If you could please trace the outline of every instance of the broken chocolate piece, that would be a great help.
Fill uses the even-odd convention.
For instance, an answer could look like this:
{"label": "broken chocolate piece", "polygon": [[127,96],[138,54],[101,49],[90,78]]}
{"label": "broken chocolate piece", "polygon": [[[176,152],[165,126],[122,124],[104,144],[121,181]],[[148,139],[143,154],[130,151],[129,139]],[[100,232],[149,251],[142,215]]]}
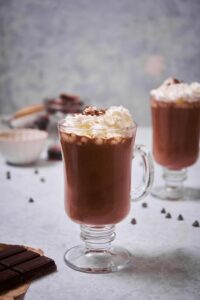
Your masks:
{"label": "broken chocolate piece", "polygon": [[184,220],[183,216],[180,214],[179,214],[178,218],[176,219],[180,221]]}
{"label": "broken chocolate piece", "polygon": [[169,213],[167,213],[165,217],[169,219],[171,218],[171,214]]}
{"label": "broken chocolate piece", "polygon": [[199,222],[196,220],[195,220],[192,225],[194,227],[200,227]]}

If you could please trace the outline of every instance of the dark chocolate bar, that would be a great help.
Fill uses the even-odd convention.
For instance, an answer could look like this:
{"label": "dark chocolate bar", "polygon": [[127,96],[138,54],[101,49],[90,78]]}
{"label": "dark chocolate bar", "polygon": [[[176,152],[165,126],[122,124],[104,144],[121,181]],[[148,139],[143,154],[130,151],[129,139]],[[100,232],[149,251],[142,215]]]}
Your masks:
{"label": "dark chocolate bar", "polygon": [[10,288],[20,284],[21,282],[22,284],[22,280],[18,273],[10,269],[6,269],[0,272],[0,292],[4,291],[5,290],[10,289]]}
{"label": "dark chocolate bar", "polygon": [[14,246],[9,247],[4,250],[0,251],[0,260],[1,260],[7,257],[11,256],[15,254],[20,253],[24,251],[26,251],[25,247],[21,246],[17,246],[13,245]]}
{"label": "dark chocolate bar", "polygon": [[49,273],[50,272],[55,270],[55,264],[53,260],[47,257],[44,256],[40,256],[36,258],[19,265],[16,266],[12,269],[20,273],[23,277],[27,279],[27,280],[37,278],[44,275]]}
{"label": "dark chocolate bar", "polygon": [[8,267],[12,267],[18,264],[20,264],[29,260],[35,258],[39,256],[40,255],[32,251],[24,251],[26,252],[19,253],[12,256],[6,258],[0,261],[0,263],[4,266]]}
{"label": "dark chocolate bar", "polygon": [[36,279],[40,277],[48,274],[57,270],[56,265],[54,261],[48,257],[42,256],[21,246],[7,246],[9,247],[0,252],[0,292],[13,288],[20,284],[24,283],[30,280]]}
{"label": "dark chocolate bar", "polygon": [[4,266],[0,265],[0,271],[2,271],[6,268]]}

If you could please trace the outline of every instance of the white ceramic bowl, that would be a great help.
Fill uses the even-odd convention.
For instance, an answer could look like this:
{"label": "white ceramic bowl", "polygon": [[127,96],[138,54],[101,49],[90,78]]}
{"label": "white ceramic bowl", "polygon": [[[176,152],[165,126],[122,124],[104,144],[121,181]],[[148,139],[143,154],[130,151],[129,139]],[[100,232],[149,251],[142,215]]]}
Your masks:
{"label": "white ceramic bowl", "polygon": [[12,164],[23,165],[30,164],[34,162],[39,158],[44,146],[46,140],[48,135],[47,132],[36,129],[9,129],[0,131],[0,151],[4,157],[7,162]]}

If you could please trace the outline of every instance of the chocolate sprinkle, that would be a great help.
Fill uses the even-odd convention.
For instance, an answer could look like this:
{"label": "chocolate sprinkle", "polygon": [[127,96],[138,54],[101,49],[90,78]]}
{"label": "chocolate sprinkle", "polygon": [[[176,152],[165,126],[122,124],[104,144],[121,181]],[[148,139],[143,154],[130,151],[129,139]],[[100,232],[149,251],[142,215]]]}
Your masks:
{"label": "chocolate sprinkle", "polygon": [[184,220],[183,216],[180,214],[179,214],[178,218],[176,219],[180,221]]}
{"label": "chocolate sprinkle", "polygon": [[163,214],[167,213],[166,212],[165,208],[162,208],[161,213]]}
{"label": "chocolate sprinkle", "polygon": [[45,179],[43,178],[40,179],[41,182],[45,182]]}
{"label": "chocolate sprinkle", "polygon": [[199,223],[196,219],[192,225],[194,227],[200,227]]}
{"label": "chocolate sprinkle", "polygon": [[142,205],[143,208],[147,208],[148,206],[149,205],[145,202],[143,202]]}
{"label": "chocolate sprinkle", "polygon": [[171,214],[169,213],[167,213],[165,217],[169,219],[171,218]]}
{"label": "chocolate sprinkle", "polygon": [[135,225],[136,223],[137,225],[137,222],[135,218],[132,218],[131,220],[131,224]]}
{"label": "chocolate sprinkle", "polygon": [[39,172],[37,169],[33,172],[36,174],[40,173]]}
{"label": "chocolate sprinkle", "polygon": [[33,203],[34,201],[34,199],[33,198],[29,198],[29,203]]}

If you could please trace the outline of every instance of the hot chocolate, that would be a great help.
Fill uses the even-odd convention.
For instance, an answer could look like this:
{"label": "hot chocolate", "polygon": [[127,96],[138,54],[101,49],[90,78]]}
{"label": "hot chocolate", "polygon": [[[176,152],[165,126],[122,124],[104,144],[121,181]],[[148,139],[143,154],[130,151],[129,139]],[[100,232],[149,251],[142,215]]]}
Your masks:
{"label": "hot chocolate", "polygon": [[63,124],[60,124],[60,136],[64,161],[65,177],[65,208],[67,213],[71,219],[80,224],[97,225],[114,224],[120,222],[128,214],[130,207],[131,164],[136,128],[128,111],[122,107],[112,107],[105,111],[92,108],[87,108],[83,113],[72,116],[67,116]]}
{"label": "hot chocolate", "polygon": [[151,107],[152,115],[153,137],[153,154],[156,161],[161,165],[172,170],[179,170],[195,163],[198,158],[199,150],[200,124],[200,84],[196,83],[188,84],[184,83],[172,78],[165,81],[163,85],[157,89],[151,91]]}
{"label": "hot chocolate", "polygon": [[131,168],[136,130],[136,126],[128,110],[121,106],[117,107],[111,107],[106,110],[93,107],[86,107],[82,114],[69,115],[63,120],[59,122],[58,126],[62,148],[63,159],[64,163],[65,187],[65,208],[66,212],[71,219],[80,225],[81,232],[80,236],[84,244],[71,248],[65,253],[64,258],[67,265],[76,270],[89,273],[104,273],[117,271],[127,266],[130,261],[130,253],[121,247],[113,246],[112,242],[115,238],[115,224],[119,222],[125,218],[129,212],[132,194],[134,200],[138,200],[142,199],[149,193],[153,179],[153,166],[151,156],[149,152],[144,145],[135,145],[134,150],[134,155],[140,155],[144,166],[143,181],[138,187],[131,191]]}

